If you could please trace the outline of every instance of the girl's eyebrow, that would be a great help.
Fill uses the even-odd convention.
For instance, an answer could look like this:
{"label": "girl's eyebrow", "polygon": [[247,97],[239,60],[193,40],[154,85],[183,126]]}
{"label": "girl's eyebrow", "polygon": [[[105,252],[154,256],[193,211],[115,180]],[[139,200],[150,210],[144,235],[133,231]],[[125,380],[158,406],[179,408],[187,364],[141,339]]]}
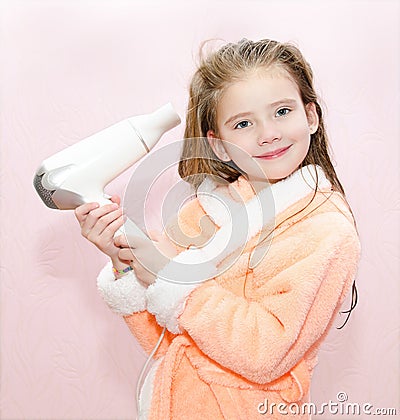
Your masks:
{"label": "girl's eyebrow", "polygon": [[282,104],[293,105],[294,105],[298,102],[294,99],[290,98],[285,98],[274,102],[269,105],[271,107],[275,107]]}
{"label": "girl's eyebrow", "polygon": [[[294,105],[298,102],[294,99],[290,98],[284,98],[269,104],[270,109],[283,104],[288,105]],[[239,118],[243,118],[254,114],[251,112],[242,112],[244,113],[239,113],[234,115],[227,120],[223,125],[227,125],[233,121]]]}
{"label": "girl's eyebrow", "polygon": [[234,115],[227,120],[224,124],[225,125],[227,125],[233,121],[237,119],[246,117],[254,114],[251,112],[242,112],[244,113],[239,113]]}

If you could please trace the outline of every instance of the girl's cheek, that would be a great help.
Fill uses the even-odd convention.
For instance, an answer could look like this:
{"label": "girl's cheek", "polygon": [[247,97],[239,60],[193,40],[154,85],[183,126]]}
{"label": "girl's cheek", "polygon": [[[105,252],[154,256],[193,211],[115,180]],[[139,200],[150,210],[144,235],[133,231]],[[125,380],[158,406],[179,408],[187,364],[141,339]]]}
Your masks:
{"label": "girl's cheek", "polygon": [[305,137],[309,136],[310,132],[308,121],[303,119],[297,119],[292,121],[286,126],[288,133],[290,133],[292,137],[300,139],[302,139]]}

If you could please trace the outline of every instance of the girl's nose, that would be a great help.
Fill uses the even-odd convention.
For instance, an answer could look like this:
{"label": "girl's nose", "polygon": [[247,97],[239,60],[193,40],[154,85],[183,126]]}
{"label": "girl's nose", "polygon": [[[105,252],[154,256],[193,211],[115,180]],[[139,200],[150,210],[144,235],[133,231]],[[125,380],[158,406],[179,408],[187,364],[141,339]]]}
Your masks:
{"label": "girl's nose", "polygon": [[282,134],[278,127],[273,123],[269,122],[268,124],[264,124],[261,129],[259,135],[259,142],[258,140],[259,145],[261,145],[267,143],[273,143],[273,142],[281,140],[282,136]]}

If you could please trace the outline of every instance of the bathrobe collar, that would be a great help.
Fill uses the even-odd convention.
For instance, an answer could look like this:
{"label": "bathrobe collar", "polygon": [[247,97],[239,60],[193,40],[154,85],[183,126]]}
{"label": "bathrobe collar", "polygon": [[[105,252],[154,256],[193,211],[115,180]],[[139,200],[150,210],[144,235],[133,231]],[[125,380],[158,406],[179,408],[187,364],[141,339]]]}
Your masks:
{"label": "bathrobe collar", "polygon": [[[318,190],[323,190],[330,189],[332,186],[321,167],[317,165],[307,165],[297,170],[286,178],[273,184],[269,184],[257,194],[256,194],[252,185],[244,176],[240,176],[236,181],[221,188],[221,184],[217,184],[211,176],[207,176],[198,189],[197,196],[200,204],[204,210],[213,220],[216,225],[220,227],[227,223],[231,216],[230,211],[234,208],[245,205],[248,211],[255,207],[259,207],[261,203],[271,203],[274,208],[273,215],[277,215],[302,198],[315,191],[315,187],[318,186]],[[238,200],[238,193],[242,199]],[[266,220],[261,223],[265,224]]]}

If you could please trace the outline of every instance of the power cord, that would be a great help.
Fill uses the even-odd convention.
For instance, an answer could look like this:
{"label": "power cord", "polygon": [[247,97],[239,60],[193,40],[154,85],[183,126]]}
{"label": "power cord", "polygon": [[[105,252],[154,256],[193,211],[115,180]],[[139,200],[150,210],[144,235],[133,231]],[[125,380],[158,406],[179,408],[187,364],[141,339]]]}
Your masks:
{"label": "power cord", "polygon": [[166,329],[166,327],[164,327],[155,346],[151,352],[144,365],[139,376],[139,378],[137,384],[136,393],[137,415],[138,417],[139,411],[139,406],[140,392],[143,385],[144,384],[142,384],[145,372],[147,374],[146,370],[150,361],[153,357],[153,356],[159,347],[164,337]]}

